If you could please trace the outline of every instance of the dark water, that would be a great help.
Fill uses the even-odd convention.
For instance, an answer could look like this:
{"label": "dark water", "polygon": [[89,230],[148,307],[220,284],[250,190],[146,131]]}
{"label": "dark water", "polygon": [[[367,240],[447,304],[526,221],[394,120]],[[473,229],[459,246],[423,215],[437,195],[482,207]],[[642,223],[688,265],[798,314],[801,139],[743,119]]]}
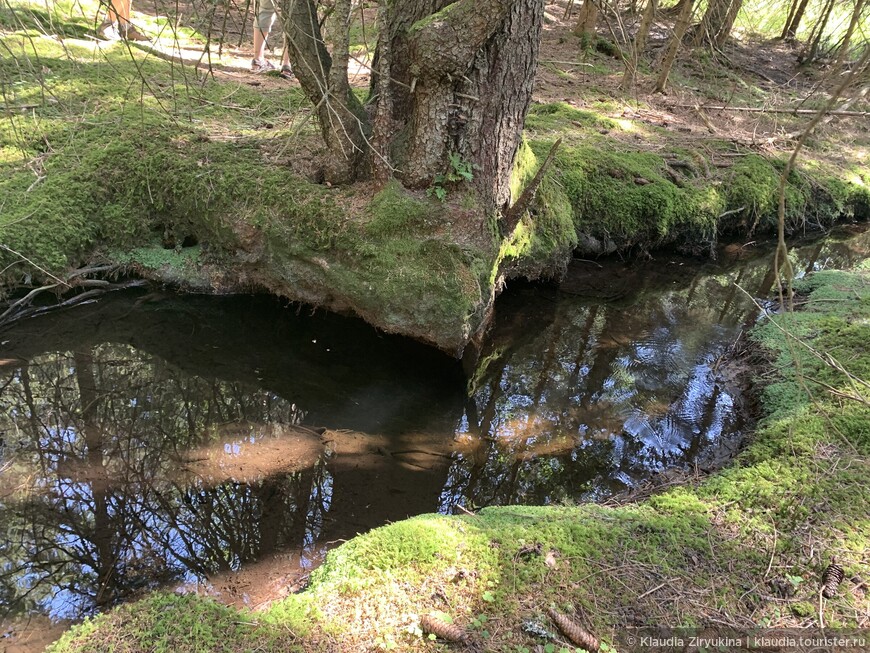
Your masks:
{"label": "dark water", "polygon": [[[253,605],[286,592],[321,558],[324,549],[367,529],[414,514],[499,504],[599,500],[671,467],[712,466],[735,450],[744,428],[743,398],[718,371],[718,360],[742,330],[757,319],[758,309],[735,285],[761,298],[770,294],[770,254],[735,245],[715,265],[662,256],[648,263],[574,262],[561,289],[517,285],[498,300],[496,324],[476,364],[465,366],[423,346],[380,334],[360,322],[286,306],[265,297],[208,298],[139,290],[111,295],[94,304],[23,321],[0,334],[0,620],[37,613],[53,619],[77,619],[158,586],[219,587],[218,593]],[[800,247],[795,253],[799,271],[848,266],[867,257],[869,234],[852,232]],[[241,588],[239,570],[260,570]]]}

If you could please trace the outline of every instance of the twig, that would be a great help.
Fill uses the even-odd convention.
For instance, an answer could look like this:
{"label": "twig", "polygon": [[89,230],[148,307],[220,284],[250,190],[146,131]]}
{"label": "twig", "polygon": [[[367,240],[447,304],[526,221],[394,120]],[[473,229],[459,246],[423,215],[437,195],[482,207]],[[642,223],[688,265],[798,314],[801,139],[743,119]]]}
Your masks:
{"label": "twig", "polygon": [[515,203],[505,212],[504,219],[504,223],[505,233],[510,234],[514,229],[525,212],[533,200],[547,170],[553,159],[558,148],[561,145],[562,139],[561,137],[555,141],[543,163],[532,180],[525,188]]}
{"label": "twig", "polygon": [[[819,110],[813,109],[787,108],[748,107],[742,106],[714,105],[674,104],[673,107],[680,108],[702,109],[713,111],[728,111],[801,115],[815,115],[819,113]],[[821,111],[822,115],[857,117],[870,117],[870,111],[841,110],[831,109],[832,110]]]}
{"label": "twig", "polygon": [[638,596],[635,600],[640,600],[662,588],[672,581],[669,580],[664,582],[649,590]]}

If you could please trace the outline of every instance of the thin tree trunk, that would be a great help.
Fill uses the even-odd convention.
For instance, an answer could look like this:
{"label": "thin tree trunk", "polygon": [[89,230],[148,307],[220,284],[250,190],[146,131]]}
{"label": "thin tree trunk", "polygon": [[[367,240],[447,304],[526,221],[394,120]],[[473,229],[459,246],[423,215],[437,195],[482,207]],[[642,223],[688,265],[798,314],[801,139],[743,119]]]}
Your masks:
{"label": "thin tree trunk", "polygon": [[828,0],[821,17],[816,23],[813,28],[807,47],[804,51],[805,55],[801,57],[800,62],[804,64],[808,64],[813,62],[817,56],[823,34],[832,13],[835,4],[835,0]]}
{"label": "thin tree trunk", "polygon": [[851,39],[860,20],[865,4],[865,0],[857,0],[847,31],[840,46],[834,69],[839,70],[843,63],[850,47],[851,43]]}
{"label": "thin tree trunk", "polygon": [[810,0],[794,0],[790,13],[781,35],[781,39],[786,40],[793,40],[799,27],[808,4]]}
{"label": "thin tree trunk", "polygon": [[369,128],[367,115],[350,88],[347,73],[348,58],[347,43],[347,30],[350,0],[339,0],[334,13],[337,61],[333,61],[326,49],[317,18],[316,8],[313,0],[290,0],[284,15],[284,28],[294,72],[305,94],[313,104],[327,152],[327,161],[324,167],[325,180],[332,183],[347,183],[361,176],[366,171],[367,135]]}
{"label": "thin tree trunk", "polygon": [[695,31],[692,41],[694,46],[708,45],[716,47],[721,47],[729,35],[744,0],[714,0],[709,4],[700,24]]}
{"label": "thin tree trunk", "polygon": [[663,10],[663,13],[669,16],[675,15],[677,16],[681,14],[686,4],[692,4],[694,0],[680,0],[677,4],[667,8]]}
{"label": "thin tree trunk", "polygon": [[691,19],[693,7],[693,2],[690,1],[685,3],[681,12],[677,19],[675,30],[662,63],[661,71],[655,87],[656,92],[664,93],[670,72],[685,34],[688,29]]}
{"label": "thin tree trunk", "polygon": [[573,30],[575,35],[583,37],[594,37],[596,32],[596,27],[600,11],[598,0],[584,0],[579,15],[578,20]]}
{"label": "thin tree trunk", "polygon": [[633,88],[636,82],[637,69],[640,57],[645,48],[649,33],[658,8],[658,0],[648,0],[642,19],[637,32],[633,40],[631,51],[625,62],[625,70],[622,82],[622,89],[627,91]]}
{"label": "thin tree trunk", "polygon": [[713,44],[718,48],[723,47],[727,39],[730,35],[743,4],[743,0],[733,0],[725,19],[724,23],[720,27],[719,31],[715,35]]}
{"label": "thin tree trunk", "polygon": [[[390,161],[389,140],[393,122],[392,118],[393,104],[390,85],[392,55],[390,45],[391,39],[383,39],[378,49],[377,60],[373,65],[377,72],[373,70],[372,81],[372,88],[377,94],[377,105],[372,138],[375,155],[373,163],[374,176],[378,182],[385,183],[392,175],[392,167]],[[387,33],[389,27],[388,10],[388,0],[380,0],[378,7],[377,21],[379,33]]]}

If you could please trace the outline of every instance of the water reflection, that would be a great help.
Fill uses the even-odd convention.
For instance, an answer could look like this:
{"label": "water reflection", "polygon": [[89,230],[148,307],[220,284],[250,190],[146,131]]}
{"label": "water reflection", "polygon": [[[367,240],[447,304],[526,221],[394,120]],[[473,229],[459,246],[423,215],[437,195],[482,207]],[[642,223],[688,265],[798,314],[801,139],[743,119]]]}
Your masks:
{"label": "water reflection", "polygon": [[4,367],[0,370],[0,521],[4,530],[0,547],[0,605],[11,613],[45,613],[56,619],[80,617],[160,585],[200,582],[274,555],[293,553],[293,565],[304,570],[319,561],[325,542],[347,538],[374,525],[431,510],[449,465],[450,433],[462,410],[463,378],[458,363],[413,343],[382,337],[369,327],[328,316],[297,316],[268,300],[158,297],[132,293],[63,314],[30,320],[3,334]]}
{"label": "water reflection", "polygon": [[[722,249],[719,263],[702,265],[679,257],[663,257],[644,263],[574,261],[558,291],[516,286],[500,299],[496,324],[471,382],[471,393],[458,432],[462,443],[439,501],[439,509],[448,513],[454,505],[473,506],[518,503],[550,503],[568,500],[597,500],[632,486],[640,479],[673,466],[709,467],[728,457],[739,444],[744,421],[739,389],[716,372],[720,357],[741,331],[755,322],[758,308],[737,285],[756,297],[768,297],[776,280],[768,248],[736,245]],[[852,266],[866,257],[870,244],[870,233],[845,229],[836,236],[792,250],[799,276],[813,270]]]}
{"label": "water reflection", "polygon": [[[318,563],[326,547],[375,526],[423,512],[498,504],[598,500],[671,466],[710,465],[736,445],[742,429],[739,393],[717,371],[718,359],[742,328],[755,322],[757,311],[735,283],[757,296],[767,296],[774,282],[769,256],[759,257],[751,247],[724,250],[722,264],[702,266],[673,257],[642,264],[575,262],[560,290],[517,286],[498,301],[496,325],[471,374],[464,375],[459,364],[424,347],[381,335],[361,323],[325,315],[298,314],[268,299],[181,297],[138,291],[112,296],[97,304],[22,322],[0,335],[0,607],[8,613],[33,613],[75,619],[158,586],[210,587],[228,595],[237,571],[260,575],[230,598],[258,604],[254,584],[285,593],[299,584],[298,573]],[[811,244],[795,253],[800,271],[842,266],[867,256],[868,234]]]}

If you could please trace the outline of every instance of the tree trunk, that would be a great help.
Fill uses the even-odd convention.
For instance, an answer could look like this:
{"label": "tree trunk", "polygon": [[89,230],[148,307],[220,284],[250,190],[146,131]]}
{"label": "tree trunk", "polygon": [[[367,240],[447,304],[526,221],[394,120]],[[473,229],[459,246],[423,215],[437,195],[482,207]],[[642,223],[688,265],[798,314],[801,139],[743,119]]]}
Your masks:
{"label": "tree trunk", "polygon": [[683,37],[688,29],[691,19],[693,7],[693,2],[690,1],[685,3],[681,12],[677,19],[673,36],[668,46],[662,65],[659,77],[656,84],[655,91],[663,93],[667,85],[667,81],[678,51],[682,42]]}
{"label": "tree trunk", "polygon": [[679,0],[678,3],[663,10],[663,14],[670,16],[678,16],[682,13],[684,9],[686,4],[692,4],[694,0]]}
{"label": "tree trunk", "polygon": [[782,33],[780,38],[784,40],[795,40],[796,34],[808,4],[810,0],[794,0]]}
{"label": "tree trunk", "polygon": [[729,35],[744,0],[712,0],[709,5],[700,24],[696,30],[691,43],[696,46],[707,45],[717,47],[721,47]]}
{"label": "tree trunk", "polygon": [[627,91],[633,88],[635,84],[638,63],[641,55],[645,48],[647,39],[658,8],[658,0],[648,0],[639,28],[633,40],[632,48],[625,62],[625,70],[622,82],[622,86],[623,90]]}
{"label": "tree trunk", "polygon": [[835,0],[828,0],[821,16],[814,26],[805,50],[799,58],[799,62],[803,64],[808,64],[815,60],[820,46],[822,37],[833,10],[835,4]]}
{"label": "tree trunk", "polygon": [[594,37],[596,33],[596,27],[600,12],[600,8],[597,0],[584,0],[579,15],[578,20],[573,30],[575,35],[583,37]]}
{"label": "tree trunk", "polygon": [[367,170],[367,136],[370,130],[367,114],[351,90],[347,75],[348,53],[348,41],[347,28],[351,0],[338,0],[333,16],[336,61],[332,59],[326,49],[313,0],[288,0],[284,10],[284,28],[294,72],[305,94],[313,104],[327,152],[327,161],[324,167],[324,179],[331,183],[348,183],[363,175]]}
{"label": "tree trunk", "polygon": [[285,23],[294,70],[306,95],[314,105],[327,151],[326,180],[336,184],[356,180],[374,171],[382,181],[392,173],[408,188],[431,188],[436,175],[448,173],[451,159],[473,166],[473,185],[488,215],[494,209],[505,210],[510,200],[509,181],[533,87],[543,16],[544,0],[411,0],[387,3],[381,7],[379,43],[373,65],[371,114],[375,116],[374,143],[368,138],[372,130],[369,117],[352,93],[347,78],[347,19],[350,0],[338,0],[333,18],[333,58],[327,52],[316,18],[314,0],[286,0]]}
{"label": "tree trunk", "polygon": [[[505,209],[510,200],[509,181],[533,87],[543,16],[543,0],[461,0],[451,3],[444,0],[410,0],[393,4],[388,21],[391,81],[388,94],[392,104],[392,133],[390,149],[398,178],[409,188],[430,188],[436,175],[447,172],[451,153],[474,166],[473,184],[486,210]],[[380,35],[379,51],[384,52],[384,33]]]}
{"label": "tree trunk", "polygon": [[834,68],[837,70],[842,66],[851,44],[851,39],[860,20],[865,4],[865,0],[857,0],[847,31],[840,46]]}

